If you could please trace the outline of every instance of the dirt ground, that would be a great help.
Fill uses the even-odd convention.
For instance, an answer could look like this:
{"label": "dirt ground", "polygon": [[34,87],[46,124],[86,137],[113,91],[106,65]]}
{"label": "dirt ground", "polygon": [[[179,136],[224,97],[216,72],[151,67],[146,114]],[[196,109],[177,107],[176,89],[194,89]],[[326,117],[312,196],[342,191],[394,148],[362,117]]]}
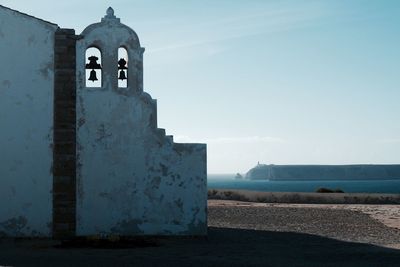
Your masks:
{"label": "dirt ground", "polygon": [[153,238],[104,243],[78,243],[62,245],[58,242],[50,240],[26,240],[4,239],[0,240],[0,266],[203,266],[386,266],[400,266],[400,250],[396,248],[400,242],[400,230],[389,223],[384,224],[382,217],[396,217],[400,206],[393,205],[385,216],[381,210],[384,206],[370,207],[353,205],[339,206],[280,204],[250,203],[211,200],[209,204],[209,233],[207,238]]}

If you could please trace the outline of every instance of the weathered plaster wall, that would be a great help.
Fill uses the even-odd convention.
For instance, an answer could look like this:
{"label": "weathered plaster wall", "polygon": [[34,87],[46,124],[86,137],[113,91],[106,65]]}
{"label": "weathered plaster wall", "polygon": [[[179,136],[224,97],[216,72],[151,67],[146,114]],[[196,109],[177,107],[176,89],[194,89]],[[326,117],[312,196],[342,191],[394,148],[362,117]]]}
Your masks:
{"label": "weathered plaster wall", "polygon": [[[77,199],[77,235],[111,234],[128,235],[166,235],[170,234],[191,235],[204,235],[207,231],[206,149],[205,144],[174,144],[171,136],[165,136],[165,131],[157,128],[157,120],[156,101],[142,90],[142,57],[144,49],[140,47],[139,41],[135,33],[116,19],[108,19],[102,23],[89,26],[82,34],[83,38],[77,42]],[[102,51],[103,81],[103,88],[85,88],[85,49],[94,45]],[[127,48],[129,57],[128,88],[117,88],[117,49],[122,45]]]}
{"label": "weathered plaster wall", "polygon": [[51,236],[52,209],[52,157],[53,95],[53,74],[54,36],[57,26],[28,16],[0,6],[0,129],[0,235],[15,236]]}

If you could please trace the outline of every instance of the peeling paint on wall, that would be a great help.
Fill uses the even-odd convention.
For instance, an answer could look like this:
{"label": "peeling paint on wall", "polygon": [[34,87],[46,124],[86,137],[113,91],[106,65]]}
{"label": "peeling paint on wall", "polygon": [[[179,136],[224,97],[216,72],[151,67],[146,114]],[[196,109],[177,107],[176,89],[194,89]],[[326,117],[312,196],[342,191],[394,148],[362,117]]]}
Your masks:
{"label": "peeling paint on wall", "polygon": [[2,228],[5,233],[13,233],[13,235],[18,236],[19,234],[20,236],[23,231],[23,230],[27,225],[27,220],[25,217],[21,216],[18,217],[9,219],[7,221],[1,222],[0,223],[0,229]]}
{"label": "peeling paint on wall", "polygon": [[30,35],[28,39],[27,40],[29,46],[33,44],[36,40],[35,35]]}
{"label": "peeling paint on wall", "polygon": [[11,81],[9,80],[3,80],[2,84],[3,86],[3,88],[5,88],[9,89],[11,86]]}
{"label": "peeling paint on wall", "polygon": [[53,72],[54,66],[52,60],[51,62],[47,62],[42,64],[40,67],[39,72],[45,80],[50,80],[50,76]]}
{"label": "peeling paint on wall", "polygon": [[110,232],[108,232],[104,233],[109,235],[111,232],[111,234],[124,235],[131,235],[133,231],[134,232],[138,234],[143,234],[143,232],[140,228],[139,225],[140,225],[144,222],[142,221],[137,219],[134,219],[130,220],[124,220],[117,223],[116,226],[112,227]]}

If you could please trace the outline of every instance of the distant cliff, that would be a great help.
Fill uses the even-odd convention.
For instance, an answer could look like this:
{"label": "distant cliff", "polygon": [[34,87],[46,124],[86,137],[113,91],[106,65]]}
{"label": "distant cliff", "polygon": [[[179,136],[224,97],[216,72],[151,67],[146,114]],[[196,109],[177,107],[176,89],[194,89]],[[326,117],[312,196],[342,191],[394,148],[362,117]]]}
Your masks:
{"label": "distant cliff", "polygon": [[252,180],[360,180],[393,179],[400,179],[400,165],[271,165],[259,164],[247,172],[245,178]]}

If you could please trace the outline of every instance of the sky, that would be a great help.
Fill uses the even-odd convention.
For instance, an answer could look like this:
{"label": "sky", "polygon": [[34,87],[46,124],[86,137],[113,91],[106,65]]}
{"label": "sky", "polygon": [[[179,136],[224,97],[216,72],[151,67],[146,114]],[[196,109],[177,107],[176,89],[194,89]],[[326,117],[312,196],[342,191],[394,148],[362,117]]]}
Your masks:
{"label": "sky", "polygon": [[116,16],[138,34],[141,44],[146,50],[144,56],[144,88],[158,102],[158,125],[174,137],[175,142],[188,142],[207,143],[208,173],[244,173],[258,162],[268,164],[374,164],[400,163],[400,1],[394,0],[377,1],[369,0],[294,0],[290,1],[246,0],[81,0],[57,1],[51,0],[0,0],[0,4],[58,24],[61,28],[74,28],[78,35],[86,26],[100,21],[109,5],[114,8]]}

